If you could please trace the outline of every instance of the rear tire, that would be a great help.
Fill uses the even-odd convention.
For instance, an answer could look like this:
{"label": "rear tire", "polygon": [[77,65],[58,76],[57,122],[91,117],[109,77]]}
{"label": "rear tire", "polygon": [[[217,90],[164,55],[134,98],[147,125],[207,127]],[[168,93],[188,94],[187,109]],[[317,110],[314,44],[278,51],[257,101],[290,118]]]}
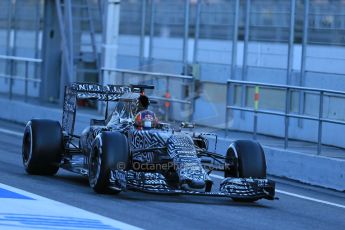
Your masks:
{"label": "rear tire", "polygon": [[[264,179],[266,178],[266,162],[264,152],[262,146],[258,143],[253,141],[247,140],[238,140],[231,144],[227,152],[227,160],[233,160],[235,159],[233,167],[225,168],[225,177],[253,178]],[[259,199],[249,199],[237,198],[233,201],[248,202],[253,202]]]}
{"label": "rear tire", "polygon": [[124,170],[128,167],[128,142],[126,136],[119,132],[104,132],[99,134],[94,141],[92,149],[90,153],[89,160],[89,183],[95,192],[100,193],[118,193],[122,190],[113,190],[109,188],[110,171],[111,169]]}
{"label": "rear tire", "polygon": [[22,150],[23,166],[24,164],[25,169],[28,174],[45,175],[55,175],[59,168],[61,161],[61,155],[63,151],[63,136],[61,127],[60,123],[56,121],[48,120],[33,119],[27,123],[24,132]]}

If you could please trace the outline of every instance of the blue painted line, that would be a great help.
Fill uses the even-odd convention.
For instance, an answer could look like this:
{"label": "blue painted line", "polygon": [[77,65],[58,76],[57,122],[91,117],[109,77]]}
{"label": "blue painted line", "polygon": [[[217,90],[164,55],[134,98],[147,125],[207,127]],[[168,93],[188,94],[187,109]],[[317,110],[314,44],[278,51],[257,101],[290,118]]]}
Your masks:
{"label": "blue painted line", "polygon": [[4,198],[19,199],[34,200],[34,199],[17,193],[1,188],[0,189],[0,198]]}
{"label": "blue painted line", "polygon": [[2,225],[3,226],[12,225],[18,227],[27,227],[41,229],[41,228],[55,230],[55,229],[64,230],[72,228],[75,230],[78,229],[96,229],[113,230],[117,230],[120,228],[113,227],[109,225],[105,224],[98,220],[89,219],[83,218],[77,218],[61,217],[57,216],[53,217],[52,216],[36,215],[14,214],[0,214],[0,229]]}

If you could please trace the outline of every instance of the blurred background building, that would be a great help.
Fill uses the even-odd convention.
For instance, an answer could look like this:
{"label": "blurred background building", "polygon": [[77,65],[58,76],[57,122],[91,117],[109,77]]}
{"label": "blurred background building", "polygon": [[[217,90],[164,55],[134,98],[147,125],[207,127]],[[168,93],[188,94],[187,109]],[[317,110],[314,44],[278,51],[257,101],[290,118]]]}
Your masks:
{"label": "blurred background building", "polygon": [[[230,86],[226,80],[236,80],[316,88],[326,90],[345,91],[345,0],[130,0],[121,0],[120,6],[118,47],[114,83],[146,82],[157,85],[156,98],[162,98],[169,93],[177,100],[183,100],[186,104],[176,101],[162,113],[170,119],[191,119],[201,125],[217,128],[229,127],[235,130],[252,131],[254,119],[253,113],[232,110],[228,115],[226,106],[230,104],[246,109],[254,107],[254,87]],[[102,55],[104,29],[107,25],[105,18],[108,1],[93,0],[1,0],[0,8],[0,92],[3,97],[13,100],[25,100],[31,103],[44,103],[61,104],[64,85],[71,81],[102,83],[104,62]],[[257,131],[265,134],[314,141],[320,137],[320,117],[323,130],[321,134],[324,143],[344,147],[341,137],[333,137],[334,132],[344,133],[345,109],[343,95],[328,93],[323,97],[320,92],[302,92],[280,88],[260,87],[260,109],[286,115],[260,114],[257,121]],[[177,75],[190,76],[192,80],[176,78]],[[296,114],[300,116],[290,117],[286,114]],[[159,73],[151,77],[150,72]],[[306,120],[303,116],[315,118]]]}

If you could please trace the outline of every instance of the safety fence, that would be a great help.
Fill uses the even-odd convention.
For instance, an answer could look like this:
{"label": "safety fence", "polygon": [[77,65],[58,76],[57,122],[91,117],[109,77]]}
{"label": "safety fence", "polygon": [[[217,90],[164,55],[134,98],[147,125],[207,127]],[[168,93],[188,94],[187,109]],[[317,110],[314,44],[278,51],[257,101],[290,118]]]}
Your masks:
{"label": "safety fence", "polygon": [[[260,116],[265,115],[269,125],[274,126],[273,128],[283,130],[284,147],[288,148],[290,139],[306,141],[304,137],[295,135],[290,132],[297,128],[300,121],[307,121],[316,122],[311,127],[310,123],[301,128],[317,133],[316,140],[308,140],[317,143],[317,154],[321,153],[323,144],[329,145],[329,138],[334,139],[332,132],[340,127],[345,127],[345,115],[342,108],[333,109],[332,104],[345,104],[345,92],[332,90],[276,84],[270,84],[246,81],[229,80],[225,83],[206,81],[197,81],[193,76],[178,75],[119,69],[110,69],[102,68],[102,84],[108,83],[121,85],[140,84],[147,84],[156,86],[154,91],[149,90],[145,92],[154,102],[154,108],[162,120],[169,121],[194,121],[198,124],[196,117],[203,108],[197,104],[198,98],[198,84],[204,85],[215,85],[226,89],[223,94],[220,90],[214,90],[213,94],[226,98],[226,103],[220,104],[225,110],[225,117],[224,127],[227,132],[238,129],[232,126],[230,120],[236,123],[245,122],[249,126],[248,122],[252,121],[252,131],[254,140],[258,133],[264,134],[260,128],[260,122],[268,124]],[[42,60],[0,56],[0,59],[13,62],[21,62],[24,66],[24,76],[10,75],[0,75],[4,80],[8,79],[8,98],[13,98],[13,92],[12,87],[14,83],[23,82],[25,87],[23,92],[15,94],[24,96],[26,102],[30,94],[30,84],[40,84],[41,80],[28,75],[29,66],[40,64]],[[281,117],[284,121],[283,125],[279,124],[275,117]],[[301,112],[300,107],[301,100],[307,106]],[[252,114],[253,119],[247,116],[243,119],[242,114]],[[223,121],[217,118],[217,121],[220,125]],[[330,129],[329,124],[335,125]]]}
{"label": "safety fence", "polygon": [[[302,120],[317,121],[317,140],[315,141],[317,144],[317,153],[320,155],[323,141],[323,126],[326,124],[334,124],[344,126],[345,122],[344,118],[340,114],[336,116],[335,112],[330,112],[330,104],[335,101],[340,104],[345,103],[345,92],[339,91],[293,86],[274,84],[268,84],[244,81],[229,80],[227,83],[227,90],[226,121],[226,130],[229,130],[229,119],[232,111],[240,111],[252,113],[254,114],[253,125],[253,137],[255,140],[258,129],[258,114],[264,114],[269,115],[268,119],[273,120],[275,116],[279,116],[285,118],[284,127],[284,147],[287,148],[289,141],[289,134],[290,120],[294,118]],[[251,92],[250,101],[254,101],[242,107],[240,102],[244,100],[239,99],[244,95],[237,92],[243,90]],[[266,108],[262,108],[258,105],[266,101],[279,100],[281,108],[269,108],[266,102]],[[303,111],[301,114],[298,109],[300,101],[297,97],[303,97],[303,101],[309,104],[309,111]],[[266,97],[261,98],[260,91],[265,91]],[[332,133],[327,133],[331,138],[335,138]],[[275,126],[278,124],[272,123],[270,124]],[[236,95],[239,97],[236,100]],[[310,129],[312,127],[306,127]]]}
{"label": "safety fence", "polygon": [[38,76],[41,74],[37,71],[42,63],[42,59],[37,59],[27,58],[21,57],[7,56],[0,55],[0,63],[6,63],[6,68],[3,68],[4,72],[0,73],[0,78],[2,78],[4,83],[0,86],[0,92],[7,94],[9,99],[11,99],[14,97],[24,97],[24,100],[27,101],[29,97],[38,97],[40,88],[41,80]]}

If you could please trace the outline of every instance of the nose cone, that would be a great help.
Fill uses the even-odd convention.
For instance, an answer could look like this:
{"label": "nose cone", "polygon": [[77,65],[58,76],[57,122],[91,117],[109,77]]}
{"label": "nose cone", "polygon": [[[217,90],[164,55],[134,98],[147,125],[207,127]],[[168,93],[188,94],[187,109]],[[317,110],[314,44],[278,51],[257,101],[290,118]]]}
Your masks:
{"label": "nose cone", "polygon": [[194,179],[190,181],[189,185],[191,188],[200,189],[204,189],[206,184],[204,180],[196,180]]}
{"label": "nose cone", "polygon": [[206,181],[210,180],[208,175],[205,171],[198,156],[192,139],[186,135],[182,134],[180,135],[174,135],[169,138],[167,142],[168,149],[168,153],[172,160],[175,166],[176,171],[179,177],[180,184],[182,189],[187,190],[201,190],[205,191],[206,187]]}
{"label": "nose cone", "polygon": [[181,184],[181,188],[185,190],[204,191],[205,191],[206,184],[204,180],[186,179],[188,180],[184,180]]}

